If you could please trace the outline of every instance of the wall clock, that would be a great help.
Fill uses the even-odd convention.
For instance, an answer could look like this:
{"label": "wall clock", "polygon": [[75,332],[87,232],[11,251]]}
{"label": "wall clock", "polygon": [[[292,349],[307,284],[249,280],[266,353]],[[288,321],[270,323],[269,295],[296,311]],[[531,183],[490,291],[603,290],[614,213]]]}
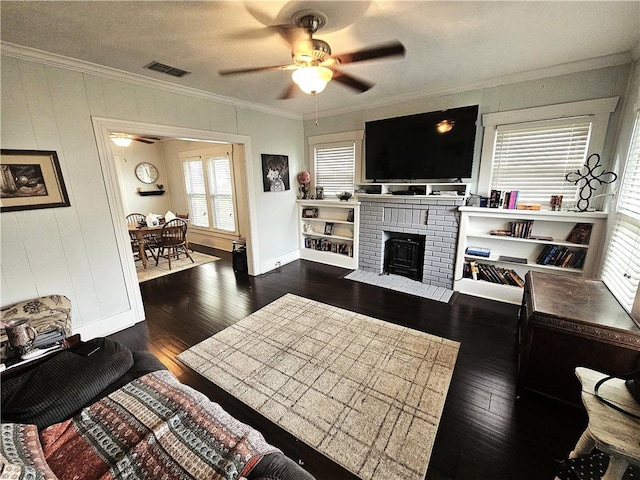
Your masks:
{"label": "wall clock", "polygon": [[158,176],[158,170],[152,163],[144,162],[137,165],[135,171],[136,177],[142,182],[148,184],[152,184],[157,180]]}

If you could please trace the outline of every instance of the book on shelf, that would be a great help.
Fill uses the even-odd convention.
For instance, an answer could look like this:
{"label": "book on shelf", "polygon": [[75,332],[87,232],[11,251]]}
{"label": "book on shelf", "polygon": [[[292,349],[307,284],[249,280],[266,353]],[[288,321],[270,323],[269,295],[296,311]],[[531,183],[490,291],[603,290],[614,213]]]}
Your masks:
{"label": "book on shelf", "polygon": [[353,245],[335,242],[332,242],[327,239],[321,239],[306,237],[304,241],[305,248],[313,250],[328,252],[344,255],[351,257],[353,257]]}
{"label": "book on shelf", "polygon": [[583,266],[586,255],[586,250],[581,250],[575,251],[563,246],[553,245],[546,245],[541,251],[536,260],[536,264],[554,266],[566,268],[580,268]]}
{"label": "book on shelf", "polygon": [[490,233],[490,235],[499,236],[511,236],[511,230],[505,230],[495,229],[497,230],[492,230],[488,233]]}
{"label": "book on shelf", "polygon": [[481,280],[493,283],[505,285],[515,286],[523,288],[525,283],[518,273],[511,269],[498,267],[494,265],[481,263],[475,261],[465,262],[463,269],[463,277],[475,280]]}
{"label": "book on shelf", "polygon": [[537,211],[541,210],[541,205],[537,203],[533,203],[521,202],[517,204],[516,208],[519,210],[526,210]]}
{"label": "book on shelf", "polygon": [[526,258],[516,257],[501,255],[498,259],[499,261],[508,262],[514,263],[527,264],[528,262]]}
{"label": "book on shelf", "polygon": [[541,235],[530,235],[528,238],[532,240],[552,241],[553,241],[553,237],[549,236]]}
{"label": "book on shelf", "polygon": [[510,226],[511,236],[519,238],[528,238],[530,237],[533,225],[533,220],[524,220],[520,221],[509,222]]}
{"label": "book on shelf", "polygon": [[590,223],[576,223],[567,237],[566,241],[573,243],[580,244],[588,244],[590,239],[591,234],[593,225]]}
{"label": "book on shelf", "polygon": [[501,206],[506,209],[516,209],[517,201],[519,195],[519,191],[514,190],[512,191],[507,191],[502,193],[504,200]]}
{"label": "book on shelf", "polygon": [[471,255],[485,257],[489,257],[490,255],[490,249],[484,247],[480,247],[468,246],[465,251],[466,255]]}

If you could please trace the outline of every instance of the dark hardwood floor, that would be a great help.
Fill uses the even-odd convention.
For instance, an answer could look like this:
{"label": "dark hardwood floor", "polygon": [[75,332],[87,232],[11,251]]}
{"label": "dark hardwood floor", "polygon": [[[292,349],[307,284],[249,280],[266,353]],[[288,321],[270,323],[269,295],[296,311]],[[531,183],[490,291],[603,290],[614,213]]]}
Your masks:
{"label": "dark hardwood floor", "polygon": [[238,418],[260,430],[267,439],[301,464],[319,480],[351,479],[355,477],[325,458],[176,360],[176,355],[289,292],[377,318],[461,342],[459,355],[426,477],[430,480],[551,480],[555,473],[554,459],[565,458],[586,425],[586,418],[582,411],[533,395],[515,400],[517,307],[459,294],[449,305],[342,279],[349,271],[307,261],[296,261],[259,277],[233,273],[230,253],[195,247],[218,256],[221,260],[146,282],[141,285],[147,321],[113,336],[137,348],[147,346],[183,382],[203,392]]}

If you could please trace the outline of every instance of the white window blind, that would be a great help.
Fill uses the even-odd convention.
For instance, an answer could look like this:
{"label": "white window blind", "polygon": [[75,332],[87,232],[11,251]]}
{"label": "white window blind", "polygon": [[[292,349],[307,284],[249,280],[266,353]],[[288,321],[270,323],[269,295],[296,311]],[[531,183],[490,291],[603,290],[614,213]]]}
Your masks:
{"label": "white window blind", "polygon": [[237,213],[235,204],[232,150],[230,146],[220,146],[180,153],[183,164],[184,180],[191,225],[209,230],[237,233],[236,220]]}
{"label": "white window blind", "polygon": [[631,312],[640,282],[640,190],[640,136],[640,110],[636,115],[635,123],[620,190],[617,206],[616,219],[606,252],[602,275],[602,279],[624,308]]}
{"label": "white window blind", "polygon": [[569,119],[555,120],[518,124],[500,125],[496,130],[491,179],[491,189],[503,191],[519,190],[519,201],[532,202],[544,204],[548,203],[551,195],[564,195],[564,201],[571,202],[577,200],[578,187],[564,178],[567,173],[581,169],[585,162],[591,132],[592,122],[589,116]]}
{"label": "white window blind", "polygon": [[186,160],[183,163],[184,176],[186,192],[191,224],[195,226],[209,228],[209,221],[207,201],[205,183],[203,165],[199,156],[195,158]]}
{"label": "white window blind", "polygon": [[314,173],[316,186],[324,187],[324,192],[325,196],[333,196],[340,192],[347,191],[353,194],[354,188],[356,145],[353,141],[327,144],[319,144],[314,146]]}
{"label": "white window blind", "polygon": [[208,158],[210,190],[214,212],[214,226],[215,228],[232,232],[236,230],[232,189],[232,179],[231,164],[230,159],[226,156],[213,158]]}

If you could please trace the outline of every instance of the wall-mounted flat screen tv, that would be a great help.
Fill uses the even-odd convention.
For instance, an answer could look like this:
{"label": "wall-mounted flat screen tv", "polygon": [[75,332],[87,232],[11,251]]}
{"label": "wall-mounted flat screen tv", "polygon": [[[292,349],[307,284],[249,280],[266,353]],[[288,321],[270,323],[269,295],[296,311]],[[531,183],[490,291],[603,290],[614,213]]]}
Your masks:
{"label": "wall-mounted flat screen tv", "polygon": [[454,109],[366,122],[365,127],[365,176],[367,180],[378,181],[407,180],[446,180],[471,178],[478,113],[478,105],[473,105]]}

